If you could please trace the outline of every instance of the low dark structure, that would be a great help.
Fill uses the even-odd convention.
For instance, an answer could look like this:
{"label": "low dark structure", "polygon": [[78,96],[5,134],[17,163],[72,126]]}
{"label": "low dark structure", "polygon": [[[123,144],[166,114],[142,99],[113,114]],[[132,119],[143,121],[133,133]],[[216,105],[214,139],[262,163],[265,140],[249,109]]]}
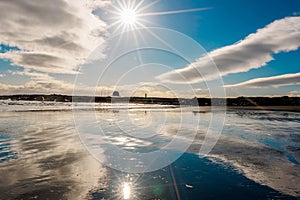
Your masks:
{"label": "low dark structure", "polygon": [[26,101],[46,101],[69,102],[85,102],[108,103],[114,102],[135,103],[152,104],[175,105],[180,105],[203,106],[211,106],[212,104],[215,106],[264,106],[300,106],[300,97],[290,97],[286,96],[280,97],[247,97],[229,98],[225,99],[221,98],[212,98],[214,99],[206,98],[194,98],[190,99],[186,98],[170,98],[148,97],[121,97],[117,96],[111,97],[110,96],[106,97],[77,96],[73,96],[56,94],[47,95],[35,94],[26,95],[10,95],[0,96],[0,100],[7,100],[9,99],[15,101],[21,100]]}
{"label": "low dark structure", "polygon": [[114,97],[119,97],[120,95],[121,94],[117,91],[114,91],[112,95]]}

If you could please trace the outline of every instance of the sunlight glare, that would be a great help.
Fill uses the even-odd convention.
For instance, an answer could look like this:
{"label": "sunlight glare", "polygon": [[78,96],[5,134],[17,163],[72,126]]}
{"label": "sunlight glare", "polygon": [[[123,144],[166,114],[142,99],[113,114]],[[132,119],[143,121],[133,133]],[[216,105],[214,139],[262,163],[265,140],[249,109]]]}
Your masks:
{"label": "sunlight glare", "polygon": [[144,18],[144,17],[155,16],[175,14],[194,12],[210,9],[205,7],[203,8],[195,8],[189,9],[168,11],[154,12],[145,12],[150,8],[160,2],[160,0],[154,0],[147,3],[143,0],[138,1],[134,0],[115,0],[116,3],[111,5],[112,9],[109,12],[113,13],[114,15],[113,19],[116,20],[111,24],[110,24],[108,28],[114,27],[113,33],[125,32],[129,30],[135,30],[139,28],[146,28],[145,23],[154,23]]}
{"label": "sunlight glare", "polygon": [[135,24],[136,20],[136,14],[134,10],[132,9],[124,9],[121,14],[121,20],[123,24],[126,24],[131,25]]}
{"label": "sunlight glare", "polygon": [[129,183],[127,183],[125,182],[123,186],[123,196],[125,200],[130,198],[131,191]]}

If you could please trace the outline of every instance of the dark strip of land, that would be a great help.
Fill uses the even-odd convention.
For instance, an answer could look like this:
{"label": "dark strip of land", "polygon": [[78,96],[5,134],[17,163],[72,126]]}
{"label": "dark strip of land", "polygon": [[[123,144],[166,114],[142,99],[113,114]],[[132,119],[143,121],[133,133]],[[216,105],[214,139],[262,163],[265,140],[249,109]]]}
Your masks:
{"label": "dark strip of land", "polygon": [[109,97],[111,96],[103,97],[79,96],[75,96],[54,94],[48,95],[34,94],[26,95],[8,95],[0,96],[0,100],[25,101],[45,101],[68,102],[85,102],[108,103],[130,103],[151,104],[174,105],[180,105],[203,106],[230,106],[234,109],[238,109],[241,107],[251,109],[266,109],[270,110],[271,108],[277,110],[286,110],[288,106],[290,109],[288,110],[299,109],[300,103],[300,97],[290,97],[286,96],[280,97],[248,97],[226,98],[190,98],[192,99],[184,98],[170,98],[148,97]]}
{"label": "dark strip of land", "polygon": [[300,112],[300,106],[227,106],[226,109],[227,111],[234,110],[257,110],[274,111],[283,111],[296,112]]}

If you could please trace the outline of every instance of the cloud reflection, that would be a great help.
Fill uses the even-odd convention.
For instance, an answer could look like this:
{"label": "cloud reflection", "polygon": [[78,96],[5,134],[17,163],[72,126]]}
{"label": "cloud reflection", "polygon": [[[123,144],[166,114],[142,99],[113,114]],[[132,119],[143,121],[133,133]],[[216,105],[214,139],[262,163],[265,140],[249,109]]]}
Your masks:
{"label": "cloud reflection", "polygon": [[106,171],[102,166],[85,151],[76,135],[75,131],[72,128],[72,112],[35,112],[17,113],[11,112],[9,113],[1,113],[1,116],[5,115],[5,120],[0,120],[0,132],[4,132],[8,135],[14,135],[11,140],[6,142],[10,147],[11,151],[17,152],[18,157],[15,159],[7,160],[0,162],[0,189],[1,199],[32,199],[36,198],[41,199],[85,199],[92,188],[97,186],[99,179],[105,177]]}

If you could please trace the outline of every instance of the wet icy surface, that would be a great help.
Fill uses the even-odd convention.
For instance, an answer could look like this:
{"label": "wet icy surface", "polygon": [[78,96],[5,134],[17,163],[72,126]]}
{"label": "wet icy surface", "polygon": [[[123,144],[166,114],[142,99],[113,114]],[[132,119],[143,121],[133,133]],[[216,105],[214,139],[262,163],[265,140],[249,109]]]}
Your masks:
{"label": "wet icy surface", "polygon": [[[115,109],[91,111],[86,110],[81,111],[83,116],[91,116],[96,115],[97,121],[105,131],[104,142],[110,143],[125,151],[145,153],[160,149],[170,142],[175,136],[180,123],[177,118],[184,117],[192,120],[200,119],[194,141],[195,123],[183,123],[185,133],[179,138],[184,143],[193,140],[193,144],[188,148],[187,153],[181,152],[182,156],[171,165],[166,166],[156,171],[142,174],[124,173],[108,168],[96,160],[86,151],[77,133],[72,110],[64,110],[68,105],[63,104],[60,111],[49,111],[37,112],[16,112],[12,110],[0,113],[0,189],[1,199],[99,199],[103,198],[114,199],[124,199],[122,187],[126,184],[131,190],[131,199],[152,199],[156,198],[167,199],[175,199],[179,196],[183,199],[199,199],[199,197],[215,199],[278,199],[300,197],[300,113],[294,113],[282,111],[245,111],[237,110],[227,112],[224,128],[222,134],[212,152],[205,158],[199,158],[198,154],[211,116],[211,112],[193,112],[189,109],[183,112],[177,109],[154,109],[141,107],[134,109]],[[178,153],[172,146],[168,149],[171,155]],[[105,160],[105,148],[100,154]],[[117,125],[127,131],[118,129]],[[167,120],[161,124],[162,118]],[[152,130],[162,130],[155,133]]]}

